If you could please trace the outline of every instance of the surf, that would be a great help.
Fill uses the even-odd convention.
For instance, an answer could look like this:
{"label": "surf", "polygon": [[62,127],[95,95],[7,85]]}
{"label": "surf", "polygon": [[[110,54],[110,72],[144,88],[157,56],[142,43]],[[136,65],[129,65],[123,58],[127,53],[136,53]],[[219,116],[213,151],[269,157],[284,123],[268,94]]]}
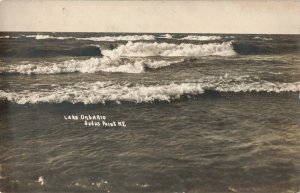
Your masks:
{"label": "surf", "polygon": [[32,91],[27,90],[19,91],[8,91],[0,90],[0,99],[9,101],[18,104],[56,103],[61,103],[66,102],[73,103],[94,104],[110,102],[121,103],[121,102],[144,103],[151,103],[157,101],[165,101],[169,102],[180,99],[185,96],[195,96],[203,94],[210,91],[224,93],[243,93],[250,92],[261,93],[259,92],[273,93],[300,92],[300,82],[281,83],[277,82],[270,82],[262,80],[256,81],[249,79],[249,77],[216,77],[212,76],[203,79],[181,83],[171,82],[167,84],[156,84],[152,85],[136,84],[125,82],[121,83],[109,81],[105,82],[98,81],[96,82],[81,82],[70,85],[55,85],[46,90]]}

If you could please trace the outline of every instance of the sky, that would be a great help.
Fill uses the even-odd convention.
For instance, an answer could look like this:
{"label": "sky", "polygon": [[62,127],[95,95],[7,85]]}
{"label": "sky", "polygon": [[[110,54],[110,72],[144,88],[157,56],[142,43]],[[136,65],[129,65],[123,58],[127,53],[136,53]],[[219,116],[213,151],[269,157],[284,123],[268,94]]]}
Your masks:
{"label": "sky", "polygon": [[201,0],[179,1],[169,0],[161,1],[157,0],[153,1],[145,0],[136,1],[132,0],[113,1],[77,0],[0,0],[0,31],[35,31],[40,32],[44,31],[53,32],[149,32],[172,33],[246,33],[269,34],[300,34],[300,0],[251,0]]}

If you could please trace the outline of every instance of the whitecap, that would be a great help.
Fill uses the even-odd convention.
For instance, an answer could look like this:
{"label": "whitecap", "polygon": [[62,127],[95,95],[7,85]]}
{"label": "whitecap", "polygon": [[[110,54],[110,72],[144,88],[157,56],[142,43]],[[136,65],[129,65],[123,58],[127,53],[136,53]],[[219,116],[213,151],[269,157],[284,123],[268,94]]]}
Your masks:
{"label": "whitecap", "polygon": [[146,40],[155,40],[155,37],[152,35],[128,35],[112,36],[108,36],[90,37],[81,37],[63,36],[65,37],[60,36],[56,36],[37,34],[39,35],[28,35],[24,37],[30,38],[34,38],[38,40],[51,39],[56,39],[60,40],[71,39],[81,40],[98,41],[129,41]]}
{"label": "whitecap", "polygon": [[160,68],[184,61],[182,60],[169,60],[171,61],[163,60],[156,60],[144,58],[136,58],[130,59],[117,57],[113,59],[107,56],[102,57],[104,58],[92,58],[84,60],[76,60],[74,59],[61,62],[49,62],[31,63],[5,66],[0,68],[0,73],[8,73],[33,74],[53,74],[68,73],[77,72],[84,73],[107,72],[137,73],[141,73],[145,72],[145,68],[157,69]]}
{"label": "whitecap", "polygon": [[272,38],[268,38],[256,36],[257,37],[251,38],[253,39],[264,40],[268,41],[273,40]]}
{"label": "whitecap", "polygon": [[43,186],[45,182],[43,176],[40,176],[37,181],[38,182],[39,182],[41,186]]}
{"label": "whitecap", "polygon": [[227,56],[231,56],[236,54],[233,48],[231,40],[230,42],[216,43],[212,43],[199,45],[191,44],[183,44],[185,43],[180,44],[158,43],[157,42],[153,43],[137,42],[136,43],[130,42],[124,45],[122,45],[112,50],[103,50],[102,52],[103,54],[112,58],[123,56],[135,57],[158,56],[185,56],[192,57],[190,56],[196,57],[214,55]]}
{"label": "whitecap", "polygon": [[187,40],[202,41],[217,40],[219,40],[223,38],[220,36],[202,36],[194,35],[190,35],[188,36],[187,36],[183,38],[179,39],[182,40]]}
{"label": "whitecap", "polygon": [[169,82],[171,83],[160,85],[144,85],[138,84],[134,85],[127,83],[103,82],[92,82],[90,83],[82,82],[71,85],[52,87],[47,90],[31,91],[27,90],[19,91],[6,91],[0,90],[0,99],[7,100],[19,104],[24,104],[28,103],[32,104],[41,103],[60,103],[65,102],[76,103],[93,104],[109,102],[114,102],[119,103],[123,101],[138,103],[150,103],[154,101],[169,101],[179,99],[185,95],[198,95],[203,93],[207,90],[211,90],[221,92],[272,92],[276,93],[287,92],[300,92],[300,82],[285,83],[262,81],[252,81],[246,77],[207,77],[207,78],[193,82],[179,83]]}

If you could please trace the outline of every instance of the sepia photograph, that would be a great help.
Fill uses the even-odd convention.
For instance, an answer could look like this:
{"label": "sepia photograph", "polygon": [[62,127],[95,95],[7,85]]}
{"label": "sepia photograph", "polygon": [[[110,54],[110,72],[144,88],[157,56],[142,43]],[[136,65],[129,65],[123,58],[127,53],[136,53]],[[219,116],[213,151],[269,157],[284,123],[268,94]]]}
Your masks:
{"label": "sepia photograph", "polygon": [[294,0],[98,0],[0,0],[0,193],[300,193],[300,0]]}

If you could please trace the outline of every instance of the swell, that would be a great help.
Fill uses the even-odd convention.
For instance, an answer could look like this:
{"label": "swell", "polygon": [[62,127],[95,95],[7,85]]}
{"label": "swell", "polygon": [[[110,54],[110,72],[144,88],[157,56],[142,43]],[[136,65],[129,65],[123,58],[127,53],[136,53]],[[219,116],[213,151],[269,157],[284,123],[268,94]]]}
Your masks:
{"label": "swell", "polygon": [[[84,49],[74,50],[69,52],[77,56],[81,55],[82,56],[89,54],[99,56],[103,53],[104,57],[95,57],[85,60],[74,59],[61,62],[45,62],[8,65],[0,68],[0,73],[40,74],[53,74],[77,72],[88,73],[92,73],[101,71],[110,72],[143,73],[146,68],[156,69],[171,65],[171,64],[180,62],[184,60],[165,59],[165,58],[158,60],[149,59],[148,57],[155,56],[159,56],[172,58],[181,57],[198,57],[214,55],[223,56],[229,56],[236,55],[232,47],[231,42],[213,43],[197,45],[193,44],[176,44],[162,43],[128,42],[127,44],[119,46],[110,50],[101,50],[97,47],[92,47]],[[50,54],[51,52],[40,52],[34,52],[34,56],[38,55],[39,57],[46,54]],[[56,52],[63,53],[63,52],[56,50]]]}
{"label": "swell", "polygon": [[70,39],[82,40],[95,41],[130,41],[147,40],[155,40],[155,37],[152,35],[128,35],[112,36],[108,36],[90,37],[83,37],[65,36],[60,36],[42,35],[28,35],[24,37],[31,38],[35,38],[36,40],[53,39],[63,40]]}
{"label": "swell", "polygon": [[[220,43],[224,43],[225,40],[234,39],[232,42],[233,51],[238,54],[244,55],[255,54],[271,54],[292,53],[299,52],[299,36],[295,35],[277,36],[270,36],[262,35],[258,36],[254,35],[236,35],[232,36],[212,35],[185,35],[185,36],[173,34],[150,35],[148,34],[117,34],[113,35],[91,34],[88,38],[86,35],[74,34],[6,34],[0,34],[0,41],[8,41],[4,39],[10,39],[10,41],[17,41],[19,42],[26,41],[30,44],[42,44],[46,42],[50,42],[56,40],[68,40],[76,42],[76,40],[83,41],[91,41],[105,43],[120,41],[153,41],[155,40],[160,41],[163,37],[163,39],[167,39],[177,45],[181,45],[183,41],[187,41],[195,43],[199,43],[202,41],[208,41]],[[3,49],[1,44],[1,50],[0,55],[15,56],[20,54],[15,54],[3,53]],[[41,50],[41,54],[46,56],[51,55],[57,55],[57,53],[53,53],[53,51],[49,50],[50,54],[46,55],[44,53],[45,50]],[[32,51],[34,56],[36,55],[33,47]],[[48,41],[37,41],[39,40],[50,40]],[[32,47],[28,46],[25,50]],[[15,48],[9,48],[12,49],[17,49]],[[38,53],[38,49],[36,52]]]}
{"label": "swell", "polygon": [[126,45],[121,45],[115,49],[111,50],[103,50],[103,54],[107,56],[113,57],[124,56],[134,57],[157,56],[166,56],[170,57],[174,56],[195,57],[207,56],[212,55],[227,56],[231,56],[236,54],[233,49],[232,42],[213,43],[203,44],[192,44],[182,43],[178,44],[168,43],[156,43],[158,42],[153,43],[137,42],[134,43],[129,41]]}
{"label": "swell", "polygon": [[35,74],[51,74],[72,73],[76,72],[85,73],[108,72],[136,73],[142,73],[146,71],[146,69],[156,69],[171,65],[177,63],[184,61],[182,60],[156,60],[144,58],[124,58],[118,57],[113,59],[107,56],[101,57],[103,58],[95,57],[84,60],[78,60],[74,59],[61,62],[45,62],[22,64],[9,65],[4,67],[0,67],[0,74],[14,73],[21,74],[28,74],[26,75]]}
{"label": "swell", "polygon": [[179,39],[182,40],[186,40],[201,41],[206,41],[215,40],[219,40],[223,38],[220,36],[200,36],[194,35],[190,35],[188,36],[187,36],[183,38]]}
{"label": "swell", "polygon": [[[253,42],[247,42],[237,41],[232,43],[233,49],[237,54],[242,55],[250,55],[269,54],[278,54],[295,53],[300,51],[300,49],[299,44],[291,43],[284,43],[280,42],[276,43],[266,43],[265,41]],[[266,40],[270,42],[270,39]]]}
{"label": "swell", "polygon": [[[275,54],[296,53],[300,51],[299,43],[291,42],[284,42],[269,40],[262,40],[254,37],[254,40],[240,41],[242,40],[221,41],[219,36],[188,36],[181,39],[190,40],[210,40],[214,41],[213,43],[199,44],[199,42],[193,43],[180,43],[183,41],[179,41],[171,43],[160,43],[156,42],[152,43],[148,42],[131,42],[140,38],[148,39],[146,37],[140,36],[136,37],[126,36],[115,36],[114,38],[117,40],[127,37],[127,40],[132,40],[125,44],[115,43],[107,43],[100,45],[80,46],[72,42],[64,44],[48,43],[43,44],[35,42],[33,44],[32,40],[25,40],[12,42],[8,45],[4,42],[1,43],[0,53],[0,57],[35,58],[66,56],[101,56],[101,54],[111,57],[121,56],[132,57],[163,56],[171,57],[175,56],[190,57],[199,57],[213,55],[221,56],[244,55]],[[46,39],[53,36],[43,35],[42,37]],[[98,38],[106,39],[108,37],[95,37]],[[36,35],[34,37],[42,39],[42,38]],[[81,38],[85,40],[90,38]],[[172,38],[172,36],[168,36],[168,38]]]}
{"label": "swell", "polygon": [[[25,41],[19,46],[5,46],[1,47],[0,57],[44,57],[67,56],[101,56],[101,54],[111,57],[127,56],[131,57],[131,56],[135,57],[140,56],[140,57],[151,56],[183,56],[187,57],[194,56],[198,57],[211,55],[230,56],[235,54],[232,46],[232,42],[212,43],[196,45],[198,44],[191,44],[183,43],[179,44],[169,43],[157,43],[135,42],[129,41],[128,43],[119,45],[113,44],[99,46],[95,45],[87,46],[81,46],[73,48],[68,47],[67,48],[68,44],[55,46],[51,46],[38,44],[31,44],[30,41]],[[103,47],[100,51],[99,47]]]}
{"label": "swell", "polygon": [[76,103],[93,104],[110,102],[114,102],[118,103],[122,102],[145,103],[151,103],[157,101],[169,101],[180,99],[186,96],[191,96],[200,95],[206,92],[219,92],[223,93],[232,92],[236,93],[253,92],[283,93],[288,92],[300,92],[300,82],[284,83],[261,81],[252,82],[240,77],[227,79],[222,77],[212,77],[209,79],[193,82],[181,83],[176,83],[172,82],[168,84],[160,85],[144,85],[140,84],[134,85],[127,83],[122,84],[113,82],[94,82],[90,83],[84,82],[76,83],[73,85],[62,86],[58,85],[50,85],[51,88],[47,90],[31,91],[27,90],[17,91],[8,91],[0,90],[0,99],[19,104],[54,103],[60,103],[67,102],[75,104]]}

